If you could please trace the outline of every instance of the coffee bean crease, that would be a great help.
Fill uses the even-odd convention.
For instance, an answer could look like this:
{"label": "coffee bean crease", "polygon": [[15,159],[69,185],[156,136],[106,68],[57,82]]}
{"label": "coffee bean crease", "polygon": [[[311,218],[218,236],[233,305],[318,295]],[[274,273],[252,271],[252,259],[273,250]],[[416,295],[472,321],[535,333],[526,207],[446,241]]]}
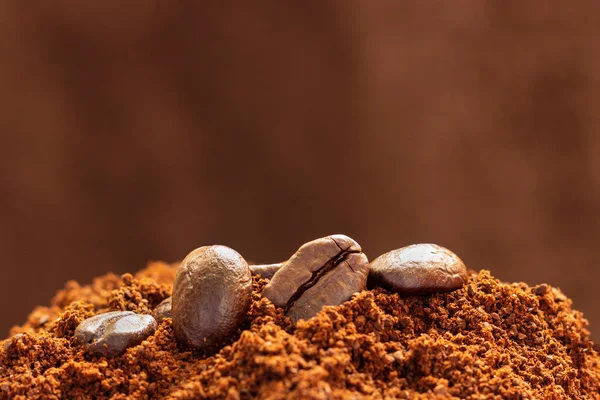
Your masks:
{"label": "coffee bean crease", "polygon": [[357,242],[345,235],[333,235],[316,239],[301,246],[291,258],[283,264],[264,288],[262,294],[277,306],[283,308],[286,314],[293,321],[310,318],[316,315],[326,305],[338,305],[348,300],[353,293],[359,292],[365,288],[368,271],[368,260]]}
{"label": "coffee bean crease", "polygon": [[[349,254],[358,254],[362,252],[355,250],[349,250],[349,247],[345,249],[340,248],[341,252],[329,260],[319,269],[312,273],[310,279],[300,286],[298,288],[285,305],[284,310],[287,312],[304,293],[318,283],[324,275],[336,268],[340,264],[347,261]],[[354,273],[354,270],[348,262],[347,264]],[[337,244],[338,243],[333,240]]]}

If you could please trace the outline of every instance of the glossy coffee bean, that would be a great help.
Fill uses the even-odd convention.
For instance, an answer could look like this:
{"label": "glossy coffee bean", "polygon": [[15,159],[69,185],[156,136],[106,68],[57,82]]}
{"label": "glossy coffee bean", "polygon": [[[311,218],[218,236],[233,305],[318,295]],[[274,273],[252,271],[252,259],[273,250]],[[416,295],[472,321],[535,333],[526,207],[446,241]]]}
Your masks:
{"label": "glossy coffee bean", "polygon": [[385,253],[371,262],[368,282],[369,287],[380,286],[390,289],[402,295],[415,295],[439,292],[447,292],[461,288],[467,279],[467,270],[465,265],[458,256],[446,248],[433,244],[416,244]]}
{"label": "glossy coffee bean", "polygon": [[177,273],[173,287],[172,306],[172,317],[175,336],[179,343],[185,346],[208,352],[216,351],[225,343],[231,340],[243,322],[249,309],[251,301],[252,283],[250,268],[242,256],[232,249],[224,246],[205,246],[192,251],[183,261]]}
{"label": "glossy coffee bean", "polygon": [[325,305],[338,305],[348,300],[353,293],[361,291],[365,288],[369,266],[367,257],[363,254],[360,246],[352,239],[343,235],[332,235],[309,242],[300,247],[296,253],[276,272],[269,283],[265,287],[262,294],[277,306],[284,308],[288,316],[294,321],[314,317]]}
{"label": "glossy coffee bean", "polygon": [[83,346],[88,353],[105,356],[114,356],[122,354],[129,347],[137,345],[149,336],[153,334],[157,328],[157,324],[154,318],[149,315],[137,314],[130,311],[115,311],[94,316],[85,320],[79,324],[75,331],[74,337],[77,342]]}
{"label": "glossy coffee bean", "polygon": [[161,302],[158,306],[155,307],[152,314],[155,319],[158,323],[162,322],[166,318],[172,318],[172,297],[169,297]]}
{"label": "glossy coffee bean", "polygon": [[252,275],[260,275],[264,278],[271,279],[274,274],[282,267],[282,263],[274,263],[276,264],[258,265],[250,265],[250,268]]}

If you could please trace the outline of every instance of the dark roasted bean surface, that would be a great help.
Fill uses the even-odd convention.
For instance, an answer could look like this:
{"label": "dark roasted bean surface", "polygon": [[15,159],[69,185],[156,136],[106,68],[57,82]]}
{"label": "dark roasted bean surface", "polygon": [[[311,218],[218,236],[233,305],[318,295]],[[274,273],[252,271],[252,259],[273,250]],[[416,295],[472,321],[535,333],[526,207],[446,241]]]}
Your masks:
{"label": "dark roasted bean surface", "polygon": [[263,290],[263,296],[272,301],[276,306],[284,308],[288,316],[294,321],[314,317],[325,305],[338,305],[349,299],[353,293],[359,292],[365,288],[368,271],[368,261],[361,248],[354,240],[344,235],[331,235],[306,243],[275,273],[270,282]]}
{"label": "dark roasted bean surface", "polygon": [[400,294],[411,295],[451,291],[461,288],[467,279],[467,270],[465,265],[459,257],[451,251],[443,247],[433,244],[416,244],[385,253],[371,262],[368,283],[370,287],[381,286],[395,291]]}
{"label": "dark roasted bean surface", "polygon": [[82,345],[88,353],[107,356],[114,356],[122,354],[127,348],[141,343],[144,339],[153,334],[157,328],[157,324],[155,320],[152,316],[143,314],[137,314],[130,311],[114,311],[97,315],[85,320],[76,328],[74,336],[77,343]]}
{"label": "dark roasted bean surface", "polygon": [[172,306],[172,317],[175,336],[182,345],[209,352],[215,351],[224,343],[231,340],[243,321],[250,306],[251,299],[252,283],[250,268],[242,256],[234,250],[225,246],[216,245],[201,247],[191,252],[183,261],[177,273],[173,287]]}
{"label": "dark roasted bean surface", "polygon": [[251,268],[252,275],[260,275],[264,278],[271,279],[274,274],[282,267],[282,263],[273,263],[275,264],[257,265],[250,265],[250,270]]}
{"label": "dark roasted bean surface", "polygon": [[152,314],[158,323],[162,322],[163,319],[168,318],[172,318],[172,297],[169,297],[163,301],[154,309]]}

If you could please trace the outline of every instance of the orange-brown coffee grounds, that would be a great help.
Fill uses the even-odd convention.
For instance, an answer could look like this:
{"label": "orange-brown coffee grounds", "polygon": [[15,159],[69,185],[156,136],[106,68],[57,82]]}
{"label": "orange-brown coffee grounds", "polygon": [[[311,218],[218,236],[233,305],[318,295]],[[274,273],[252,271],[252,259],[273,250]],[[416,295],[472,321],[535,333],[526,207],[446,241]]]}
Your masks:
{"label": "orange-brown coffee grounds", "polygon": [[164,300],[170,296],[172,291],[171,287],[166,284],[160,284],[150,278],[142,277],[138,280],[133,278],[132,274],[124,274],[122,277],[122,286],[112,291],[107,302],[110,310],[131,311],[139,313],[151,314],[154,308]]}
{"label": "orange-brown coffee grounds", "polygon": [[92,314],[125,306],[143,312],[170,293],[175,267],[156,262],[132,277],[128,274],[121,278],[111,275],[98,279],[90,286],[69,285],[57,295],[50,307],[36,309],[24,326],[13,329],[13,334],[25,333],[3,342],[0,348],[0,399],[58,398],[223,398],[318,399],[341,398],[491,399],[502,398],[527,399],[600,399],[600,357],[589,339],[585,321],[580,313],[571,309],[571,302],[558,290],[546,285],[505,284],[493,279],[487,271],[471,275],[465,287],[450,293],[404,298],[381,289],[362,292],[340,306],[326,308],[314,318],[293,325],[281,310],[259,295],[267,281],[254,279],[252,306],[243,329],[216,356],[208,357],[180,349],[174,340],[171,319],[166,319],[155,334],[120,357],[106,358],[87,355],[71,341],[75,325]]}

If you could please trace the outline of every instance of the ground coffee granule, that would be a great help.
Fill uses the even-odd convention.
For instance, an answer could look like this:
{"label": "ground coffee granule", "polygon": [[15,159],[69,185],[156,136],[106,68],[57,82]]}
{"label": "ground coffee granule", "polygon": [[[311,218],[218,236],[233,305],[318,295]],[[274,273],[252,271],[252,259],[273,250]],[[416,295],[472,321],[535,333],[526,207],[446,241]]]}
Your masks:
{"label": "ground coffee granule", "polygon": [[73,331],[81,321],[101,311],[126,310],[148,313],[171,293],[176,266],[154,263],[135,275],[105,275],[86,287],[71,281],[56,295],[50,307],[37,307],[24,326],[12,329],[13,337],[0,344],[0,399],[168,398],[179,399],[210,398],[327,399],[331,398],[490,399],[600,399],[600,356],[589,339],[585,321],[580,313],[571,309],[571,302],[558,290],[547,285],[506,284],[494,279],[487,270],[471,274],[464,288],[448,293],[402,298],[383,289],[364,291],[340,306],[326,308],[314,318],[293,325],[281,311],[259,295],[267,280],[254,278],[253,299],[246,324],[229,345],[211,357],[178,348],[173,335],[171,319],[164,320],[155,334],[120,357],[106,358],[88,355],[73,343]]}

